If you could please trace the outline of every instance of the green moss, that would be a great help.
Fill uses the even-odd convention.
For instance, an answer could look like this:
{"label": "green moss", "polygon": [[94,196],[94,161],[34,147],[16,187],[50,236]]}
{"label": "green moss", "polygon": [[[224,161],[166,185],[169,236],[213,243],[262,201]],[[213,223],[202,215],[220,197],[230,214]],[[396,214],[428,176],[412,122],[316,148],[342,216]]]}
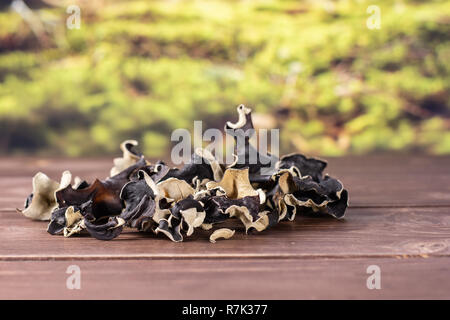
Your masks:
{"label": "green moss", "polygon": [[[1,153],[42,151],[77,156],[92,154],[117,153],[117,145],[126,138],[140,139],[143,150],[153,157],[168,155],[170,133],[177,128],[192,129],[194,120],[204,120],[203,128],[222,128],[225,121],[235,117],[235,105],[245,103],[260,113],[270,113],[281,130],[281,152],[303,151],[310,154],[335,155],[391,150],[410,150],[441,154],[450,153],[450,40],[450,4],[446,1],[376,1],[381,10],[381,30],[369,30],[366,26],[368,1],[309,2],[264,0],[242,2],[221,0],[169,2],[165,1],[116,0],[99,9],[93,4],[82,6],[82,24],[79,30],[66,30],[64,7],[39,12],[45,21],[49,42],[38,38],[20,16],[11,11],[1,11],[0,16],[0,135]],[[20,124],[33,139],[27,138],[16,128]]]}

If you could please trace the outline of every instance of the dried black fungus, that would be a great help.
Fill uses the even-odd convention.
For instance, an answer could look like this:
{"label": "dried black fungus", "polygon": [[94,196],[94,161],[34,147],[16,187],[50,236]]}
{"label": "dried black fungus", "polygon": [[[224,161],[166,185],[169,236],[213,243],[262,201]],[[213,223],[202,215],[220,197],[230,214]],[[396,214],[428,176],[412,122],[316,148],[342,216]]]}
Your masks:
{"label": "dried black fungus", "polygon": [[120,193],[124,185],[130,181],[130,178],[134,172],[145,166],[145,161],[143,157],[139,161],[118,174],[103,181],[97,179],[89,186],[83,189],[75,189],[70,185],[56,192],[56,198],[57,202],[60,207],[71,206],[79,206],[91,200],[92,201],[90,213],[92,217],[96,219],[104,217],[118,215],[121,213],[124,206],[122,199],[120,199]]}
{"label": "dried black fungus", "polygon": [[201,149],[197,149],[193,154],[190,162],[186,164],[180,169],[177,168],[171,169],[168,172],[161,180],[165,180],[169,178],[175,178],[186,181],[192,185],[195,185],[195,179],[202,181],[205,179],[209,180],[213,180],[217,179],[221,177],[221,168],[217,165],[215,160],[211,154],[205,150]]}
{"label": "dried black fungus", "polygon": [[86,219],[84,221],[85,226],[90,235],[100,240],[109,240],[113,239],[119,235],[122,231],[125,221],[118,217],[110,217],[106,223],[101,224],[97,224],[93,223]]}
{"label": "dried black fungus", "polygon": [[51,220],[47,228],[47,230],[50,234],[54,235],[58,234],[62,234],[65,226],[66,224],[65,216],[65,212],[67,209],[67,207],[61,207],[63,208],[58,208],[53,211],[52,213]]}
{"label": "dried black fungus", "polygon": [[154,214],[156,207],[155,197],[158,192],[155,183],[145,171],[142,170],[138,172],[139,180],[129,182],[121,189],[120,197],[125,203],[125,208],[120,215],[121,218],[125,220],[126,224],[132,228],[136,228],[140,231],[145,231]]}
{"label": "dried black fungus", "polygon": [[313,158],[308,158],[303,155],[299,154],[293,154],[282,157],[280,160],[278,166],[279,169],[289,169],[295,167],[300,176],[311,176],[314,181],[320,181],[321,177],[322,177],[323,171],[327,165],[325,161]]}
{"label": "dried black fungus", "polygon": [[126,227],[150,234],[162,234],[177,243],[193,234],[197,228],[210,231],[209,241],[214,242],[218,239],[229,239],[235,234],[235,230],[215,227],[230,219],[238,219],[243,225],[246,232],[253,231],[259,232],[275,226],[282,221],[293,221],[297,215],[329,215],[335,218],[343,218],[348,204],[348,193],[340,181],[323,173],[327,163],[323,160],[307,157],[301,154],[291,154],[278,158],[270,154],[260,154],[249,141],[255,134],[250,108],[240,105],[237,109],[239,118],[236,123],[226,122],[225,132],[236,139],[235,160],[232,164],[219,163],[209,151],[204,149],[196,149],[189,162],[179,169],[171,167],[161,161],[149,163],[137,149],[138,141],[128,140],[121,144],[122,157],[114,159],[114,166],[106,180],[89,183],[76,177],[73,184],[71,172],[65,171],[59,183],[39,172],[33,179],[33,192],[26,198],[24,210],[17,210],[29,218],[40,220],[50,220],[47,230],[50,234],[68,237],[84,232],[100,240],[111,240],[119,236]]}
{"label": "dried black fungus", "polygon": [[249,178],[252,183],[258,183],[264,185],[270,182],[270,176],[275,173],[275,166],[278,160],[278,158],[268,153],[261,153],[250,143],[250,139],[255,135],[255,131],[251,116],[251,110],[240,104],[237,109],[239,116],[238,122],[234,123],[228,122],[225,126],[225,132],[230,135],[235,139],[235,151],[234,155],[235,159],[234,163],[229,166],[230,168],[241,169],[249,168]]}

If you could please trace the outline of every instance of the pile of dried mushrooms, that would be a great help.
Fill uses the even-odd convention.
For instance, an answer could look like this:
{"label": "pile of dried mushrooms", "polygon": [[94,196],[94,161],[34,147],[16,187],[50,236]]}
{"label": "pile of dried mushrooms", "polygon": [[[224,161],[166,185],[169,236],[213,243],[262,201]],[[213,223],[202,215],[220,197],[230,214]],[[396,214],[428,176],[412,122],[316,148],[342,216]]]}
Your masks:
{"label": "pile of dried mushrooms", "polygon": [[[277,159],[275,169],[267,175],[260,175],[262,163],[251,164],[246,161],[250,145],[235,151],[235,158],[241,160],[227,166],[218,162],[207,149],[198,149],[192,156],[192,161],[181,168],[172,168],[161,161],[152,164],[134,149],[138,143],[131,139],[120,144],[124,157],[114,159],[114,166],[111,170],[109,178],[88,183],[75,176],[73,183],[70,171],[64,171],[60,183],[39,172],[33,177],[33,190],[26,200],[24,210],[17,210],[25,216],[37,220],[50,220],[47,231],[53,235],[63,234],[65,238],[85,231],[99,240],[110,240],[119,236],[126,226],[142,232],[162,233],[174,242],[179,242],[193,234],[196,228],[210,231],[210,241],[214,242],[220,238],[229,239],[236,231],[228,228],[221,228],[220,224],[234,217],[244,224],[246,232],[253,230],[260,232],[274,226],[282,221],[293,221],[299,214],[327,214],[339,219],[343,217],[348,204],[348,194],[340,180],[322,174],[327,162],[297,154],[288,155]],[[232,135],[236,129],[253,129],[250,109],[241,105],[237,108],[240,119],[235,123],[227,122],[225,132]]]}

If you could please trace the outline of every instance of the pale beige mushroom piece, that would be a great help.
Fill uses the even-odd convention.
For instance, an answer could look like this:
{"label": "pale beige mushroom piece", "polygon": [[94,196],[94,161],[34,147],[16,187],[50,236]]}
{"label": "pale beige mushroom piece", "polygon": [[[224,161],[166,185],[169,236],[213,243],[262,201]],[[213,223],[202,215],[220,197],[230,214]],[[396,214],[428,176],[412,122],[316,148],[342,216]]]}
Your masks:
{"label": "pale beige mushroom piece", "polygon": [[39,171],[33,178],[32,184],[33,186],[33,197],[29,206],[25,210],[15,209],[30,219],[39,220],[50,220],[52,212],[58,207],[55,194],[58,191],[70,185],[72,174],[68,171],[64,171],[62,175],[60,183],[53,180],[43,173]]}
{"label": "pale beige mushroom piece", "polygon": [[220,182],[216,182],[212,181],[207,184],[207,189],[212,189],[220,187],[225,191],[227,196],[231,199],[239,199],[248,196],[258,196],[259,192],[254,189],[251,184],[249,180],[249,174],[248,169],[234,169],[230,168],[225,171],[224,176]]}
{"label": "pale beige mushroom piece", "polygon": [[206,231],[211,229],[213,228],[213,224],[206,223],[202,223],[200,227],[204,230],[206,230]]}
{"label": "pale beige mushroom piece", "polygon": [[113,160],[114,166],[111,170],[110,173],[110,177],[114,176],[121,172],[132,165],[136,164],[140,159],[140,157],[132,153],[128,150],[126,146],[128,145],[137,146],[138,142],[135,140],[127,140],[123,142],[122,142],[120,146],[121,151],[122,149],[123,155],[121,158],[116,158]]}
{"label": "pale beige mushroom piece", "polygon": [[199,227],[201,226],[204,220],[206,215],[205,211],[198,212],[195,208],[190,208],[186,210],[181,210],[180,212],[183,218],[183,221],[188,225],[188,229],[186,235],[189,236],[193,234],[194,230],[194,228]]}
{"label": "pale beige mushroom piece", "polygon": [[226,228],[222,228],[216,230],[210,235],[209,240],[212,243],[216,243],[216,240],[220,238],[226,239],[230,239],[235,233],[235,230],[233,230]]}
{"label": "pale beige mushroom piece", "polygon": [[247,207],[243,206],[239,206],[233,205],[225,210],[225,214],[229,214],[231,218],[232,217],[236,217],[244,224],[247,233],[250,228],[255,228],[258,232],[265,230],[269,224],[269,218],[267,215],[268,211],[265,211],[258,213],[259,218],[255,221],[253,221],[253,218],[250,213]]}
{"label": "pale beige mushroom piece", "polygon": [[155,201],[156,205],[155,208],[155,212],[152,217],[152,220],[157,223],[159,223],[160,220],[164,219],[168,220],[167,219],[171,214],[170,210],[168,209],[161,209],[159,203],[160,205],[160,200],[164,198],[159,195],[155,197]]}
{"label": "pale beige mushroom piece", "polygon": [[212,153],[207,149],[199,148],[198,147],[195,151],[196,154],[205,159],[208,160],[210,166],[213,173],[214,180],[217,181],[221,180],[223,176],[223,171],[219,163]]}
{"label": "pale beige mushroom piece", "polygon": [[68,207],[65,213],[66,222],[66,226],[64,229],[64,237],[69,237],[80,232],[85,229],[83,216],[82,215],[79,211],[75,211],[73,206],[69,206],[71,207]]}
{"label": "pale beige mushroom piece", "polygon": [[229,122],[231,121],[227,121],[227,126],[232,129],[238,129],[243,127],[246,123],[246,115],[250,113],[252,111],[251,109],[246,107],[242,104],[237,107],[237,111],[239,116],[238,121],[235,123]]}
{"label": "pale beige mushroom piece", "polygon": [[157,184],[158,190],[158,194],[166,198],[172,199],[178,201],[186,198],[190,195],[194,195],[195,191],[186,181],[175,178],[170,178]]}

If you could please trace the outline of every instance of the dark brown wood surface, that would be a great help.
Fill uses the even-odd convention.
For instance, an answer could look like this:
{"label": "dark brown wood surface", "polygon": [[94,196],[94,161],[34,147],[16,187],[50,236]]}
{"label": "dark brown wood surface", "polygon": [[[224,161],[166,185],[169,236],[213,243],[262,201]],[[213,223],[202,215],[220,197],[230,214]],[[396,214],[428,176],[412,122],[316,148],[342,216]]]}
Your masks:
{"label": "dark brown wood surface", "polygon": [[[71,299],[75,298],[150,299],[313,299],[320,298],[345,299],[450,298],[450,157],[404,156],[388,156],[352,157],[329,159],[329,166],[326,171],[342,181],[350,193],[350,206],[344,220],[312,217],[298,217],[295,222],[284,222],[262,233],[245,235],[242,228],[236,225],[237,232],[233,239],[209,243],[207,233],[198,231],[184,243],[174,243],[161,236],[139,234],[128,229],[116,240],[105,242],[88,237],[67,238],[49,235],[46,231],[47,223],[32,221],[15,212],[16,207],[20,208],[31,189],[31,178],[39,170],[58,180],[63,170],[69,169],[72,173],[88,180],[106,177],[111,166],[111,159],[86,159],[80,160],[21,158],[0,158],[0,299],[33,298]],[[66,285],[66,268],[71,265],[78,265],[82,271],[81,290],[67,290]],[[365,284],[369,275],[366,271],[369,265],[378,265],[381,270],[381,290],[369,290]]]}

